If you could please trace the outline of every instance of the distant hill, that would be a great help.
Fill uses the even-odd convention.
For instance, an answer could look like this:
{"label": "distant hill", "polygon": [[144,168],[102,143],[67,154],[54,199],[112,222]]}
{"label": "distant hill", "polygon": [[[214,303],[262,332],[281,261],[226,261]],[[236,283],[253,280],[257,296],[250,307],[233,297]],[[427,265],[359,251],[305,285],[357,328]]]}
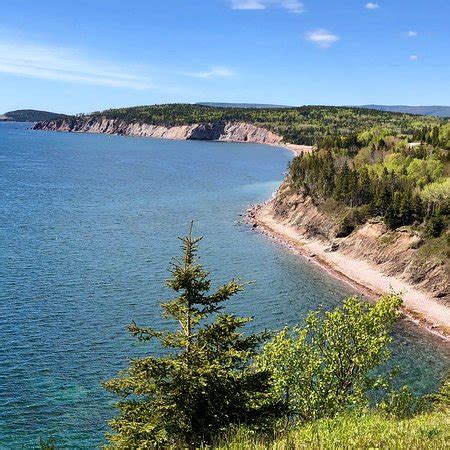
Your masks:
{"label": "distant hill", "polygon": [[0,116],[0,120],[5,121],[28,122],[36,122],[50,120],[60,117],[68,117],[64,114],[56,113],[52,112],[36,110],[28,109],[18,110],[7,112]]}
{"label": "distant hill", "polygon": [[365,108],[385,111],[392,112],[404,113],[435,116],[442,117],[450,117],[450,106],[418,106],[396,105],[389,106],[387,105],[364,105],[361,107]]}
{"label": "distant hill", "polygon": [[280,105],[267,104],[247,103],[237,103],[215,102],[199,102],[195,104],[197,105],[214,107],[223,108],[250,108],[248,109],[254,108],[259,109],[282,108],[290,108],[290,106]]}
{"label": "distant hill", "polygon": [[[371,104],[361,106],[361,108],[371,109],[390,112],[403,113],[422,115],[427,115],[441,117],[450,117],[450,106],[425,106],[391,105],[377,105]],[[222,108],[261,109],[292,108],[291,106],[267,104],[249,103],[237,103],[215,102],[199,102],[195,104],[198,105]]]}

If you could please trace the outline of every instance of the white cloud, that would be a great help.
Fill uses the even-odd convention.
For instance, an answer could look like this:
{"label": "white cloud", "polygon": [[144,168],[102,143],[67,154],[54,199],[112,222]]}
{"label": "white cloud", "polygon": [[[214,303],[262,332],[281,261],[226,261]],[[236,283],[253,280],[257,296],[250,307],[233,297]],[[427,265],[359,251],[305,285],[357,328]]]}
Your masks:
{"label": "white cloud", "polygon": [[332,33],[325,29],[318,29],[307,34],[306,39],[316,44],[321,48],[328,48],[340,39],[337,35],[332,34]]}
{"label": "white cloud", "polygon": [[0,73],[10,74],[57,81],[110,87],[146,90],[152,87],[147,77],[134,73],[132,69],[84,55],[74,49],[44,45],[31,44],[20,42],[10,42],[0,39]]}
{"label": "white cloud", "polygon": [[229,0],[231,4],[231,8],[235,10],[263,10],[273,6],[283,8],[292,13],[301,14],[305,9],[303,3],[298,0]]}
{"label": "white cloud", "polygon": [[418,60],[418,56],[416,55],[412,55],[409,57],[410,61],[416,61]]}
{"label": "white cloud", "polygon": [[222,66],[215,66],[206,71],[192,72],[183,72],[183,75],[196,78],[200,78],[207,79],[219,77],[231,77],[235,75],[235,74],[232,70]]}
{"label": "white cloud", "polygon": [[235,10],[259,10],[266,9],[266,5],[261,1],[255,0],[231,0],[231,8]]}
{"label": "white cloud", "polygon": [[419,34],[418,33],[417,31],[410,30],[407,32],[407,36],[410,37],[415,37]]}
{"label": "white cloud", "polygon": [[365,8],[370,10],[374,10],[379,8],[379,4],[371,2],[368,2],[365,6]]}

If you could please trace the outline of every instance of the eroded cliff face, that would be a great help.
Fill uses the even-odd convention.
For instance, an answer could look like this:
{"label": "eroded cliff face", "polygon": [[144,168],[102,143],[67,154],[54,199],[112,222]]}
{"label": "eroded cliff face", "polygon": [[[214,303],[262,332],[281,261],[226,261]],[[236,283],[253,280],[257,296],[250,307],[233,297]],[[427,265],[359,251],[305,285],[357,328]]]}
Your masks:
{"label": "eroded cliff face", "polygon": [[407,228],[400,228],[394,231],[389,231],[382,221],[372,220],[358,227],[346,237],[338,238],[336,236],[339,226],[337,219],[330,214],[326,214],[309,198],[293,192],[287,179],[279,189],[276,195],[270,202],[270,207],[274,218],[294,227],[303,235],[308,238],[317,239],[329,245],[330,251],[338,251],[355,258],[359,258],[373,264],[385,274],[401,279],[437,298],[445,304],[450,305],[449,267],[448,262],[434,255],[428,249],[429,244],[416,232]]}
{"label": "eroded cliff face", "polygon": [[75,132],[101,133],[160,138],[186,140],[210,140],[244,142],[278,145],[283,141],[281,137],[266,129],[251,124],[240,122],[220,122],[184,125],[171,127],[134,122],[129,122],[117,119],[110,119],[103,117],[85,117],[74,117],[52,120],[35,124],[33,129],[40,130]]}

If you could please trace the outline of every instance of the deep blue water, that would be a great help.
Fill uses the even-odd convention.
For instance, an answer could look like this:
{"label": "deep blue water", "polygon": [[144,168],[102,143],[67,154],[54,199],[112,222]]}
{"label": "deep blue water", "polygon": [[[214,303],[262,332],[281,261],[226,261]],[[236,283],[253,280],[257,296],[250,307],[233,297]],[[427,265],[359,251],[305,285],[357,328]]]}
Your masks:
{"label": "deep blue water", "polygon": [[[170,259],[177,251],[178,237],[186,232],[190,220],[195,220],[195,231],[205,236],[202,246],[203,261],[218,284],[234,276],[256,281],[244,293],[230,302],[228,310],[253,317],[252,330],[272,329],[295,323],[320,304],[330,308],[352,293],[351,289],[280,245],[239,222],[247,205],[265,200],[278,187],[291,155],[283,150],[259,145],[165,140],[82,134],[39,132],[30,131],[27,124],[0,123],[0,448],[30,447],[53,435],[61,446],[75,448],[93,448],[102,442],[107,420],[114,415],[113,396],[103,391],[99,383],[126,366],[128,357],[141,355],[152,347],[135,343],[124,328],[132,319],[141,324],[162,325],[158,303],[172,294],[163,285]],[[402,322],[396,330],[393,360],[402,366],[401,382],[409,382],[417,393],[433,390],[450,365],[450,354],[439,339],[421,331],[414,325]]]}

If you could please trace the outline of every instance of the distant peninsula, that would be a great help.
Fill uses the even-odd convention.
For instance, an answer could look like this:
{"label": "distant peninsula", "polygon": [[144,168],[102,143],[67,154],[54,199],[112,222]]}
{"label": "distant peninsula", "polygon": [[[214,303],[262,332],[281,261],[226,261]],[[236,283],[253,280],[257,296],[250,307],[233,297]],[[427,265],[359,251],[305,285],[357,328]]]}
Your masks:
{"label": "distant peninsula", "polygon": [[37,122],[51,120],[57,118],[69,117],[64,114],[38,110],[28,109],[23,109],[21,110],[16,110],[7,112],[0,116],[0,121],[26,122]]}

